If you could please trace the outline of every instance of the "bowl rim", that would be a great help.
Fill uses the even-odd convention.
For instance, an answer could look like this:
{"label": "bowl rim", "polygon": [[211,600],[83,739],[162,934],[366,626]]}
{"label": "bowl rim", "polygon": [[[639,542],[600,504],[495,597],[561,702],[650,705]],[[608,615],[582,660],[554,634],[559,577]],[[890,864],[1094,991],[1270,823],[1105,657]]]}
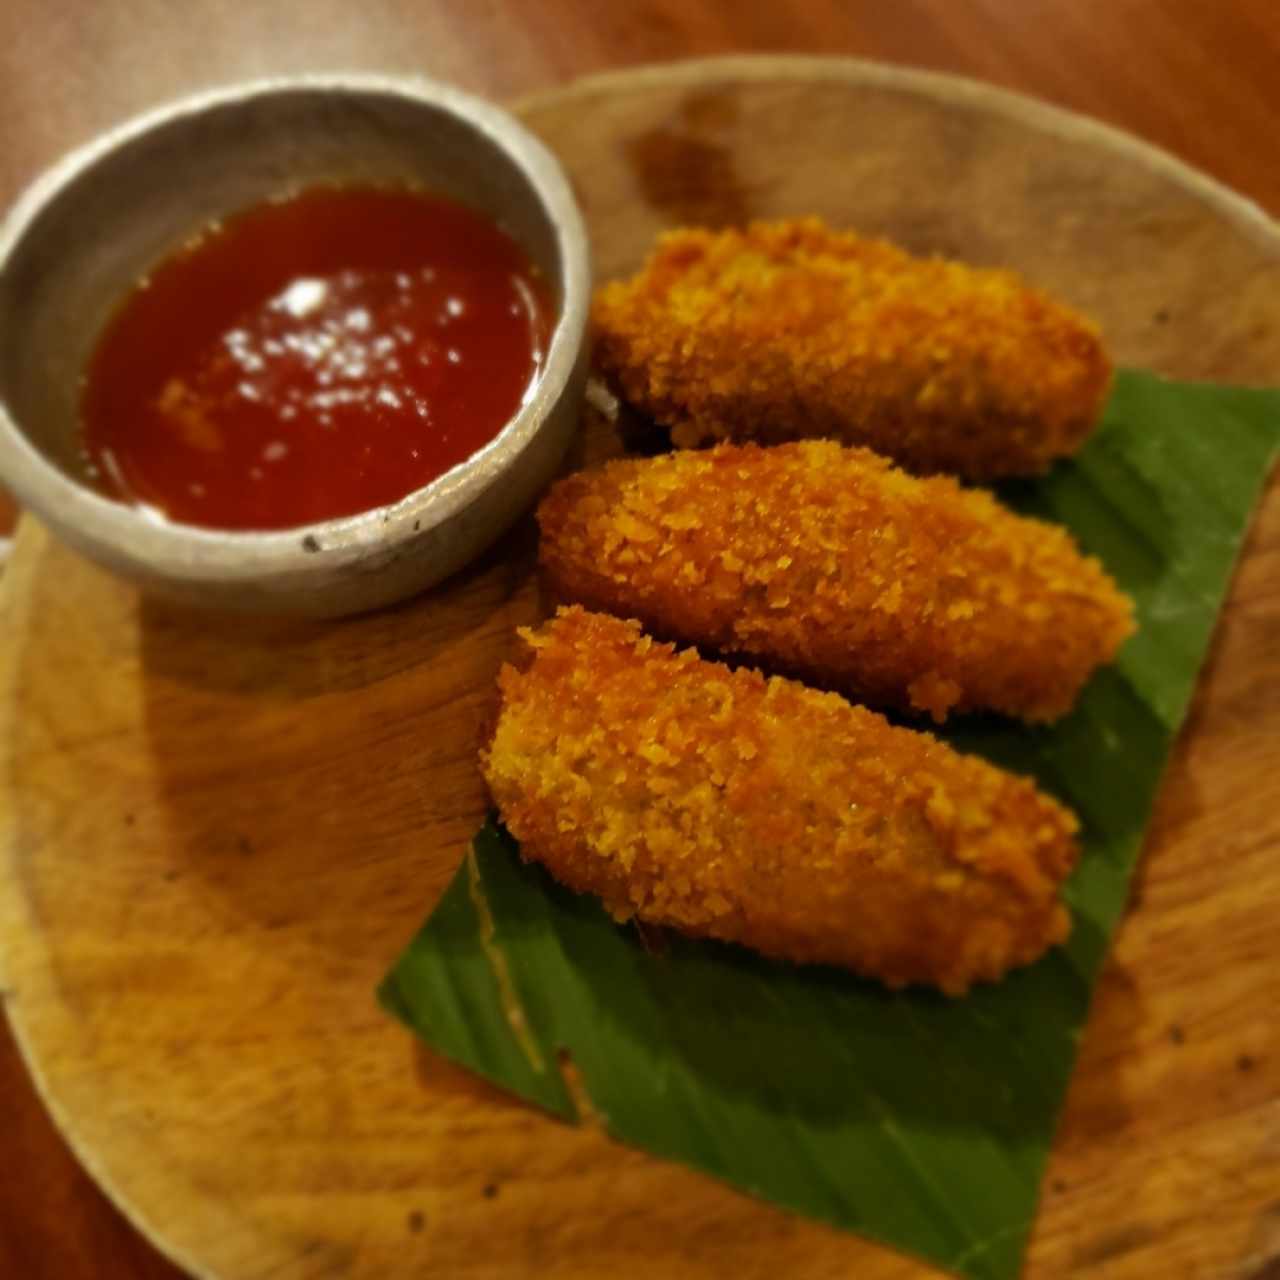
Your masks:
{"label": "bowl rim", "polygon": [[545,144],[504,108],[430,77],[341,71],[265,77],[222,85],[178,98],[130,117],[63,155],[23,189],[0,224],[0,272],[4,272],[38,216],[82,175],[150,132],[226,107],[297,94],[376,95],[390,97],[453,115],[495,147],[525,178],[549,220],[559,259],[560,308],[542,367],[519,408],[491,441],[438,477],[394,502],[349,515],[275,530],[230,530],[158,520],[141,508],[109,498],[67,475],[40,452],[11,414],[7,400],[0,395],[0,475],[21,503],[41,518],[74,531],[79,542],[115,550],[158,576],[231,584],[322,565],[326,572],[366,560],[371,550],[385,554],[453,519],[482,495],[525,450],[570,384],[586,333],[591,285],[589,244],[585,225],[564,170]]}

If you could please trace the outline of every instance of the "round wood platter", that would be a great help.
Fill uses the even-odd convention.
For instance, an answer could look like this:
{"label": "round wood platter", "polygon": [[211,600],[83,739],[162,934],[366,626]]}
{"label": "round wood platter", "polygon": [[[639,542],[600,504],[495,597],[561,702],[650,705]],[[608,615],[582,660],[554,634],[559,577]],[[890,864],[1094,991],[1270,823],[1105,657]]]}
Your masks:
{"label": "round wood platter", "polygon": [[[917,1262],[762,1204],[693,1173],[544,1117],[422,1050],[374,1004],[373,988],[446,885],[485,809],[473,748],[512,630],[538,612],[528,518],[480,563],[432,594],[380,615],[327,624],[203,617],[143,598],[24,523],[4,585],[0,687],[0,985],[22,1047],[47,1104],[78,1154],[131,1219],[192,1274],[226,1280],[411,1277],[891,1278],[932,1274]],[[695,62],[594,78],[521,104],[520,113],[565,161],[588,218],[600,278],[633,270],[662,226],[814,212],[922,250],[1012,266],[1101,318],[1118,360],[1184,376],[1263,383],[1280,372],[1280,235],[1257,210],[1166,156],[1101,126],[971,82],[851,62],[786,58]],[[1280,928],[1280,810],[1273,803],[1280,756],[1280,500],[1273,488],[1251,536],[1192,714],[1165,783],[1135,897],[1101,984],[1047,1178],[1026,1275],[1254,1277],[1280,1252]]]}

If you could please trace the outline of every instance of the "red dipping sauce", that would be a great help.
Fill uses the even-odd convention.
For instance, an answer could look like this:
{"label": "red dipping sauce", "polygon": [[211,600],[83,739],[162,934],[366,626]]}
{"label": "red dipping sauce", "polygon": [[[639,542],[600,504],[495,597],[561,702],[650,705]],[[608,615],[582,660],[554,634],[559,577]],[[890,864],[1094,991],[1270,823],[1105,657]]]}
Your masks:
{"label": "red dipping sauce", "polygon": [[551,324],[545,288],[525,253],[489,219],[450,200],[405,189],[323,187],[231,216],[155,267],[108,323],[88,368],[82,398],[83,443],[103,491],[177,521],[226,529],[278,529],[355,513],[396,501],[447,471],[488,443],[517,411],[541,368]]}

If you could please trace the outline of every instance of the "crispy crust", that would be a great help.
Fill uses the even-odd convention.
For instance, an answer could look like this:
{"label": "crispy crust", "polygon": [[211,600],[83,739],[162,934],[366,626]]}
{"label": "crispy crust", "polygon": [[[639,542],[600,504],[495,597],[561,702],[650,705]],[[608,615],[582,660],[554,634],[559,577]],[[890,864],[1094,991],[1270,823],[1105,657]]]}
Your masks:
{"label": "crispy crust", "polygon": [[878,714],[791,681],[725,667],[653,641],[633,623],[568,607],[538,632],[521,632],[535,653],[527,671],[505,666],[499,679],[504,706],[481,765],[495,801],[524,851],[572,889],[599,895],[613,915],[743,944],[778,958],[845,966],[893,986],[925,982],[954,995],[1035,959],[1069,932],[1069,918],[1057,891],[1077,857],[1074,816],[1028,781],[956,752],[927,734],[893,727]]}
{"label": "crispy crust", "polygon": [[666,234],[638,276],[600,288],[594,306],[597,363],[632,404],[671,429],[677,445],[696,446],[719,440],[779,441],[824,436],[871,447],[919,473],[942,471],[978,478],[1043,472],[1053,460],[1076,451],[1096,424],[1109,389],[1112,371],[1095,325],[1007,272],[912,256],[886,242],[831,230],[815,217],[724,231],[680,230]]}
{"label": "crispy crust", "polygon": [[1095,559],[1083,556],[1064,529],[1010,513],[986,493],[962,489],[951,477],[910,477],[870,451],[814,441],[771,447],[723,445],[707,451],[619,461],[560,480],[539,507],[540,557],[550,587],[560,598],[640,620],[658,635],[745,654],[878,705],[931,713],[940,722],[952,710],[990,709],[1036,721],[1066,713],[1095,667],[1109,660],[1133,629],[1132,606]]}

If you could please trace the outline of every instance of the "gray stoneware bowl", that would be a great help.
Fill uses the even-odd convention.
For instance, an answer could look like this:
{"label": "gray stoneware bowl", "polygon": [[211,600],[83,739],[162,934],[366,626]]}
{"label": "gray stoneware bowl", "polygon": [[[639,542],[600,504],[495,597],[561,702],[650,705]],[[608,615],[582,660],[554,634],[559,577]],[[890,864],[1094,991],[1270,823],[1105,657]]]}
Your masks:
{"label": "gray stoneware bowl", "polygon": [[[98,562],[152,590],[199,605],[246,611],[332,616],[367,610],[406,597],[447,577],[492,542],[531,502],[555,472],[577,420],[587,360],[584,337],[591,288],[586,232],[564,174],[555,158],[505,111],[426,80],[334,75],[262,81],[194,96],[131,121],[66,157],[24,193],[0,229],[0,479],[64,540]],[[541,376],[521,409],[490,444],[438,479],[388,507],[283,531],[230,533],[152,520],[138,509],[103,497],[86,481],[76,440],[80,377],[108,314],[150,266],[211,219],[318,182],[408,182],[452,196],[494,217],[523,246],[551,286],[559,313]]]}

